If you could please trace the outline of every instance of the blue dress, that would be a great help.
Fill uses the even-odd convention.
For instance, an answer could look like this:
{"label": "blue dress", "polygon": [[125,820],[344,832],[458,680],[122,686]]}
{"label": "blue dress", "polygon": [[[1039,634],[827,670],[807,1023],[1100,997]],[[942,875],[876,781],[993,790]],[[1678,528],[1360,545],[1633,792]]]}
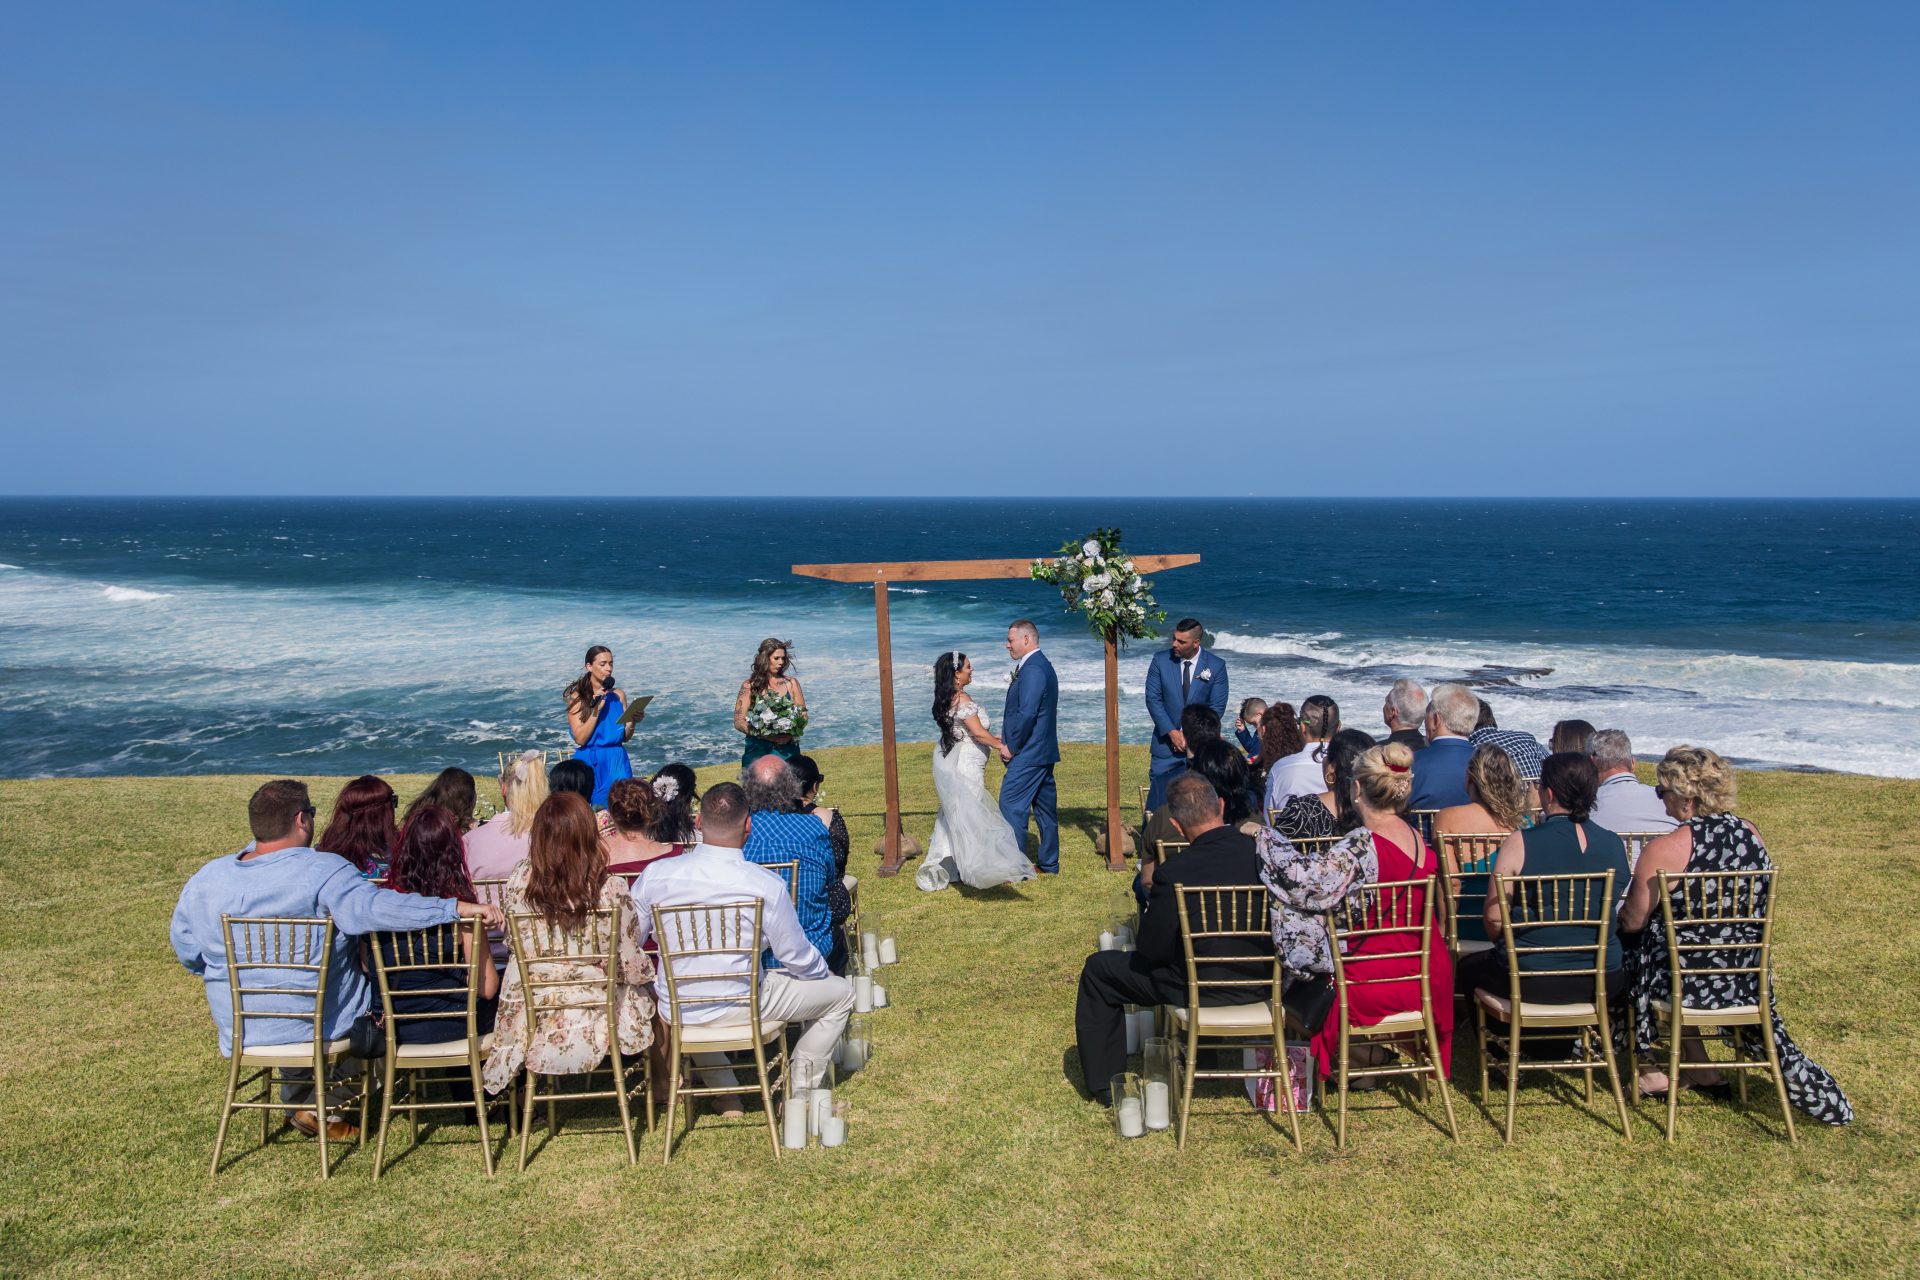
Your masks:
{"label": "blue dress", "polygon": [[623,696],[615,690],[603,700],[600,712],[587,743],[576,749],[573,758],[591,766],[594,774],[593,806],[600,807],[606,804],[609,789],[614,782],[633,776],[630,759],[623,743],[624,730],[619,721],[625,710]]}

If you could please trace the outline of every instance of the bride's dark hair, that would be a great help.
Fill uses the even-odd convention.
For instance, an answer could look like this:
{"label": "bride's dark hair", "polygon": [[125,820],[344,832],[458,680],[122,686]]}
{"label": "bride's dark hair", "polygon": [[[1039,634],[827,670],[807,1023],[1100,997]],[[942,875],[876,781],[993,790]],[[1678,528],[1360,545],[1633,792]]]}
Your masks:
{"label": "bride's dark hair", "polygon": [[965,664],[966,654],[950,650],[937,658],[934,667],[935,685],[932,709],[933,718],[940,730],[940,746],[942,755],[946,755],[961,736],[953,722],[950,708],[956,694],[955,673]]}

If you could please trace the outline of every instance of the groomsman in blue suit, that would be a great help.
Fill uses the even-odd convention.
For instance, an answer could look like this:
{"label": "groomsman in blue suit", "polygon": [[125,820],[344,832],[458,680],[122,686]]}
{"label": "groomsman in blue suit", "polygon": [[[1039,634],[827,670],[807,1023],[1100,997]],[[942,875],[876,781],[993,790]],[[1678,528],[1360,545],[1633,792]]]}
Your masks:
{"label": "groomsman in blue suit", "polygon": [[1191,617],[1177,623],[1170,648],[1155,654],[1149,665],[1145,688],[1145,703],[1154,726],[1150,757],[1150,789],[1146,807],[1157,811],[1163,804],[1167,785],[1185,758],[1186,743],[1180,727],[1182,711],[1190,703],[1205,703],[1223,720],[1229,697],[1227,666],[1221,657],[1202,648],[1203,626]]}
{"label": "groomsman in blue suit", "polygon": [[1059,851],[1056,789],[1053,770],[1060,757],[1057,734],[1058,681],[1054,669],[1039,648],[1038,630],[1031,620],[1021,619],[1009,625],[1006,650],[1015,663],[1002,717],[1000,755],[1006,769],[999,796],[1000,810],[1024,852],[1030,815],[1039,828],[1040,844],[1037,866],[1042,875],[1059,874]]}

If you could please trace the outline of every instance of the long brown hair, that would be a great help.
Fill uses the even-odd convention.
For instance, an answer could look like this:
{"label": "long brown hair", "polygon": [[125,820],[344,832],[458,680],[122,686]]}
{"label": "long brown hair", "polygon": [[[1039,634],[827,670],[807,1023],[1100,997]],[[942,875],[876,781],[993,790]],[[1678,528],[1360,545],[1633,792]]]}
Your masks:
{"label": "long brown hair", "polygon": [[588,912],[597,908],[601,887],[607,875],[606,863],[593,810],[586,800],[571,792],[555,792],[539,807],[532,826],[528,860],[527,901],[549,923],[563,929],[579,929],[584,923]]}
{"label": "long brown hair", "polygon": [[363,775],[344,785],[336,800],[326,828],[314,845],[315,850],[334,853],[344,858],[364,873],[386,866],[401,835],[396,821],[397,797],[392,787],[377,776]]}
{"label": "long brown hair", "polygon": [[588,669],[575,681],[570,683],[565,690],[565,697],[570,705],[577,701],[584,708],[591,706],[596,693],[594,678],[590,669],[593,662],[601,655],[612,652],[606,645],[594,645],[587,650],[584,662]]}
{"label": "long brown hair", "polygon": [[1282,701],[1271,703],[1261,722],[1259,734],[1261,766],[1268,770],[1279,761],[1304,749],[1305,743],[1292,704]]}
{"label": "long brown hair", "polygon": [[786,662],[781,674],[785,676],[792,669],[794,656],[790,642],[769,636],[760,643],[753,661],[749,682],[749,700],[756,700],[768,690],[772,676],[771,658],[774,653],[782,650],[786,650]]}

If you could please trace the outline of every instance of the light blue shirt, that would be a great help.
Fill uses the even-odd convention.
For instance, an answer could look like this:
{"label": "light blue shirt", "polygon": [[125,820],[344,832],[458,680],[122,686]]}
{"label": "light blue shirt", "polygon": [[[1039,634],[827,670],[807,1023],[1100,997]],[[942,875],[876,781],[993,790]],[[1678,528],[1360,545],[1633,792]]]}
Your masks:
{"label": "light blue shirt", "polygon": [[[175,953],[188,970],[202,978],[223,1056],[232,1056],[232,998],[220,917],[331,917],[336,927],[329,958],[324,1026],[328,1039],[345,1036],[355,1019],[371,1007],[371,979],[359,969],[354,938],[377,931],[413,931],[456,919],[457,900],[401,893],[375,887],[353,865],[337,855],[303,847],[280,850],[243,861],[238,853],[207,863],[188,880],[173,914],[170,935]],[[294,1043],[312,1036],[309,1021],[247,1018],[246,1038],[249,1045]],[[248,1010],[306,1012],[312,1003],[292,994],[249,998]],[[312,987],[314,974],[290,970],[280,976],[260,969],[248,981]]]}
{"label": "light blue shirt", "polygon": [[1664,833],[1672,831],[1677,825],[1652,787],[1640,782],[1630,773],[1615,774],[1601,783],[1590,816],[1592,822],[1610,831],[1634,833]]}

